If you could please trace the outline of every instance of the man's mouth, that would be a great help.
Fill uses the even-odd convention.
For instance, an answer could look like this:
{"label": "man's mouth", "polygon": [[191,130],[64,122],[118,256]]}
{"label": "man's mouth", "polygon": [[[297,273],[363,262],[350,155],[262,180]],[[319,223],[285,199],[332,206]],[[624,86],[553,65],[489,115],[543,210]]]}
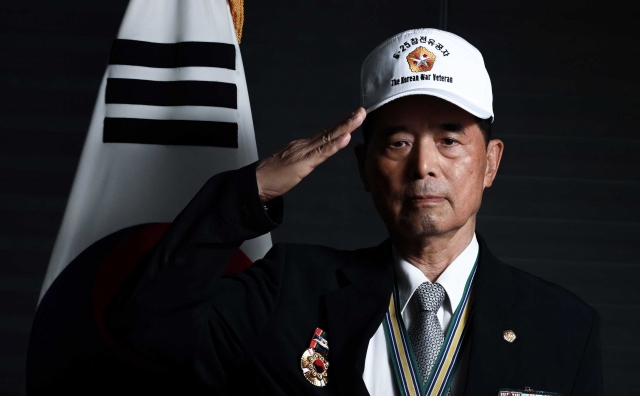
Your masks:
{"label": "man's mouth", "polygon": [[417,195],[410,197],[410,199],[414,204],[432,204],[441,203],[445,201],[445,198],[440,196],[432,195]]}

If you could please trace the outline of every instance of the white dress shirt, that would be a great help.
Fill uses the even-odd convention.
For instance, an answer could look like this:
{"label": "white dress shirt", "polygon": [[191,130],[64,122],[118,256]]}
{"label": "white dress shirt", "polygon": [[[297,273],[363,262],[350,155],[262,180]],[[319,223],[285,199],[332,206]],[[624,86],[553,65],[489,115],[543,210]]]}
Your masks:
{"label": "white dress shirt", "polygon": [[[479,247],[475,234],[470,243],[462,252],[445,270],[436,281],[446,290],[446,298],[436,314],[445,334],[447,330],[454,312],[462,298],[467,279],[471,272],[478,255]],[[400,396],[392,364],[391,356],[388,350],[383,325],[381,324],[369,342],[363,375],[363,379],[371,396]],[[414,304],[409,304],[410,300],[418,286],[425,282],[430,282],[427,278],[419,269],[408,262],[393,247],[393,254],[394,268],[398,283],[399,304],[406,330],[408,330],[416,313]],[[451,396],[462,396],[468,364],[469,352],[467,347],[461,351],[460,363],[452,380]]]}

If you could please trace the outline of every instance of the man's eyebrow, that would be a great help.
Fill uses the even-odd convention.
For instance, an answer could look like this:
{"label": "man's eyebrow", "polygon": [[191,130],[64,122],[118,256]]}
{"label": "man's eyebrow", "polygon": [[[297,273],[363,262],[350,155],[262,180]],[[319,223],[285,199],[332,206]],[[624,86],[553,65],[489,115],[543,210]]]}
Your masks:
{"label": "man's eyebrow", "polygon": [[465,134],[465,130],[463,125],[461,123],[451,122],[445,122],[447,123],[442,123],[438,125],[439,129],[445,130],[445,131],[458,133],[463,134]]}
{"label": "man's eyebrow", "polygon": [[381,130],[381,136],[386,137],[388,137],[396,133],[400,132],[404,132],[408,130],[409,129],[405,126],[400,125],[398,126],[391,126],[383,127]]}

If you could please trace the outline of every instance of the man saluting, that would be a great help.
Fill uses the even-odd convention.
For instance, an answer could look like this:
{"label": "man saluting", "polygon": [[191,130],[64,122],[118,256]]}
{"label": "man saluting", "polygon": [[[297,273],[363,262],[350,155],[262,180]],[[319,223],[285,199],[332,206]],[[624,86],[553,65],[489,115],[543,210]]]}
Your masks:
{"label": "man saluting", "polygon": [[[305,139],[294,141],[273,156],[245,167],[213,176],[174,221],[166,234],[138,266],[113,299],[105,318],[111,337],[174,371],[183,373],[205,389],[242,394],[445,395],[553,394],[598,396],[602,391],[599,321],[594,310],[568,291],[511,267],[497,260],[474,230],[484,188],[492,186],[505,145],[490,135],[493,118],[491,84],[480,52],[457,35],[433,29],[417,29],[398,34],[377,47],[362,64],[362,107],[333,127]],[[332,155],[349,144],[351,132],[363,124],[364,144],[355,148],[361,178],[389,232],[389,238],[376,247],[347,251],[312,245],[276,244],[266,256],[241,273],[222,276],[228,260],[244,241],[269,232],[281,223],[284,208],[281,197]]]}

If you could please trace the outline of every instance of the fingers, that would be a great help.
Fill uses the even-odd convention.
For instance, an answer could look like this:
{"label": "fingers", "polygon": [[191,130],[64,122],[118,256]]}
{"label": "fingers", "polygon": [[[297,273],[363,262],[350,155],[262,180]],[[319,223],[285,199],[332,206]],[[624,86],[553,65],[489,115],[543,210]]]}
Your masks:
{"label": "fingers", "polygon": [[351,137],[351,133],[362,124],[366,116],[366,112],[363,108],[359,108],[333,127],[311,137],[311,141],[309,145],[310,151],[306,157],[310,166],[315,167],[323,162],[338,151],[346,146],[349,142]]}
{"label": "fingers", "polygon": [[321,132],[314,135],[310,138],[311,141],[309,147],[314,150],[321,146],[335,143],[340,137],[352,132],[362,124],[366,115],[366,111],[360,107],[347,117],[340,122],[329,128]]}

